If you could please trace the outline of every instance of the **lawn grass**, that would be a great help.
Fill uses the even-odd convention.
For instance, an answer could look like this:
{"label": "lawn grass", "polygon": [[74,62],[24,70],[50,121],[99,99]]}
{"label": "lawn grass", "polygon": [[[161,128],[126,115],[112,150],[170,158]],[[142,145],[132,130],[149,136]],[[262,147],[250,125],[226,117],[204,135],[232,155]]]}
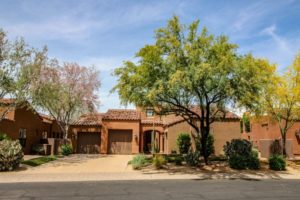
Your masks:
{"label": "lawn grass", "polygon": [[24,164],[34,167],[50,162],[55,160],[58,158],[55,156],[44,156],[42,157],[36,158],[28,160],[22,162],[22,164]]}

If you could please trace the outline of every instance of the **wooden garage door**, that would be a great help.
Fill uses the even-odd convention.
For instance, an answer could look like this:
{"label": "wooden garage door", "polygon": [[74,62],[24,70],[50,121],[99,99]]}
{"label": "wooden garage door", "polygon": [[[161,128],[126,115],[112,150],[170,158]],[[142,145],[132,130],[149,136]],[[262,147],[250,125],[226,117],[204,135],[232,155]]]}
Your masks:
{"label": "wooden garage door", "polygon": [[111,154],[131,154],[132,152],[132,131],[130,130],[109,130],[109,139],[108,152]]}
{"label": "wooden garage door", "polygon": [[78,133],[77,144],[77,153],[88,154],[96,154],[100,153],[100,148],[101,134],[98,132],[94,133],[86,132],[80,132]]}

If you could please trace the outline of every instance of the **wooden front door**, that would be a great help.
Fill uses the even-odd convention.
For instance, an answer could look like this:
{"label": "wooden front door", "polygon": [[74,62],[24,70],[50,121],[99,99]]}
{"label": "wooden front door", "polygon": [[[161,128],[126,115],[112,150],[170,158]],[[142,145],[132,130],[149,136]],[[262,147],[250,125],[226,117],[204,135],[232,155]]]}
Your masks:
{"label": "wooden front door", "polygon": [[132,130],[109,130],[109,139],[108,152],[111,154],[131,154],[132,152]]}
{"label": "wooden front door", "polygon": [[97,132],[93,133],[89,132],[79,132],[77,138],[77,153],[86,154],[96,154],[100,153],[100,147],[101,137],[101,133]]}

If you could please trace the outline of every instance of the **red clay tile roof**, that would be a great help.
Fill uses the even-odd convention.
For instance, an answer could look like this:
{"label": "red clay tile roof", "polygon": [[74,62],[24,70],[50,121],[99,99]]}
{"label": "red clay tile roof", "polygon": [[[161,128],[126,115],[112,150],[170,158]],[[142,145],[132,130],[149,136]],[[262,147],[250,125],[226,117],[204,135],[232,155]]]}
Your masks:
{"label": "red clay tile roof", "polygon": [[75,125],[85,125],[90,126],[101,125],[102,123],[102,121],[103,113],[90,113],[92,114],[87,114],[83,115],[74,123],[72,124]]}
{"label": "red clay tile roof", "polygon": [[104,115],[102,119],[105,120],[140,120],[140,116],[138,112],[136,110],[126,109],[109,109]]}

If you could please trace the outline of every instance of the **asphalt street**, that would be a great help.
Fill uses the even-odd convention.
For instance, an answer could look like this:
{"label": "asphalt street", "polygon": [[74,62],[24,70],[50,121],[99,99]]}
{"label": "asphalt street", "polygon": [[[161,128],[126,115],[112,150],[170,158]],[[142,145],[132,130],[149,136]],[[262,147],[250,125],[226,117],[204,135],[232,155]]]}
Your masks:
{"label": "asphalt street", "polygon": [[165,180],[161,181],[113,181],[85,182],[29,183],[18,183],[0,184],[0,199],[10,200],[11,199],[26,199],[30,200],[39,199],[70,199],[75,200],[80,199],[84,200],[89,199],[117,200],[164,200],[162,199],[170,200],[175,199],[186,200],[195,199],[199,200],[204,199],[235,199],[242,200],[247,199],[294,200],[300,200],[300,180]]}

